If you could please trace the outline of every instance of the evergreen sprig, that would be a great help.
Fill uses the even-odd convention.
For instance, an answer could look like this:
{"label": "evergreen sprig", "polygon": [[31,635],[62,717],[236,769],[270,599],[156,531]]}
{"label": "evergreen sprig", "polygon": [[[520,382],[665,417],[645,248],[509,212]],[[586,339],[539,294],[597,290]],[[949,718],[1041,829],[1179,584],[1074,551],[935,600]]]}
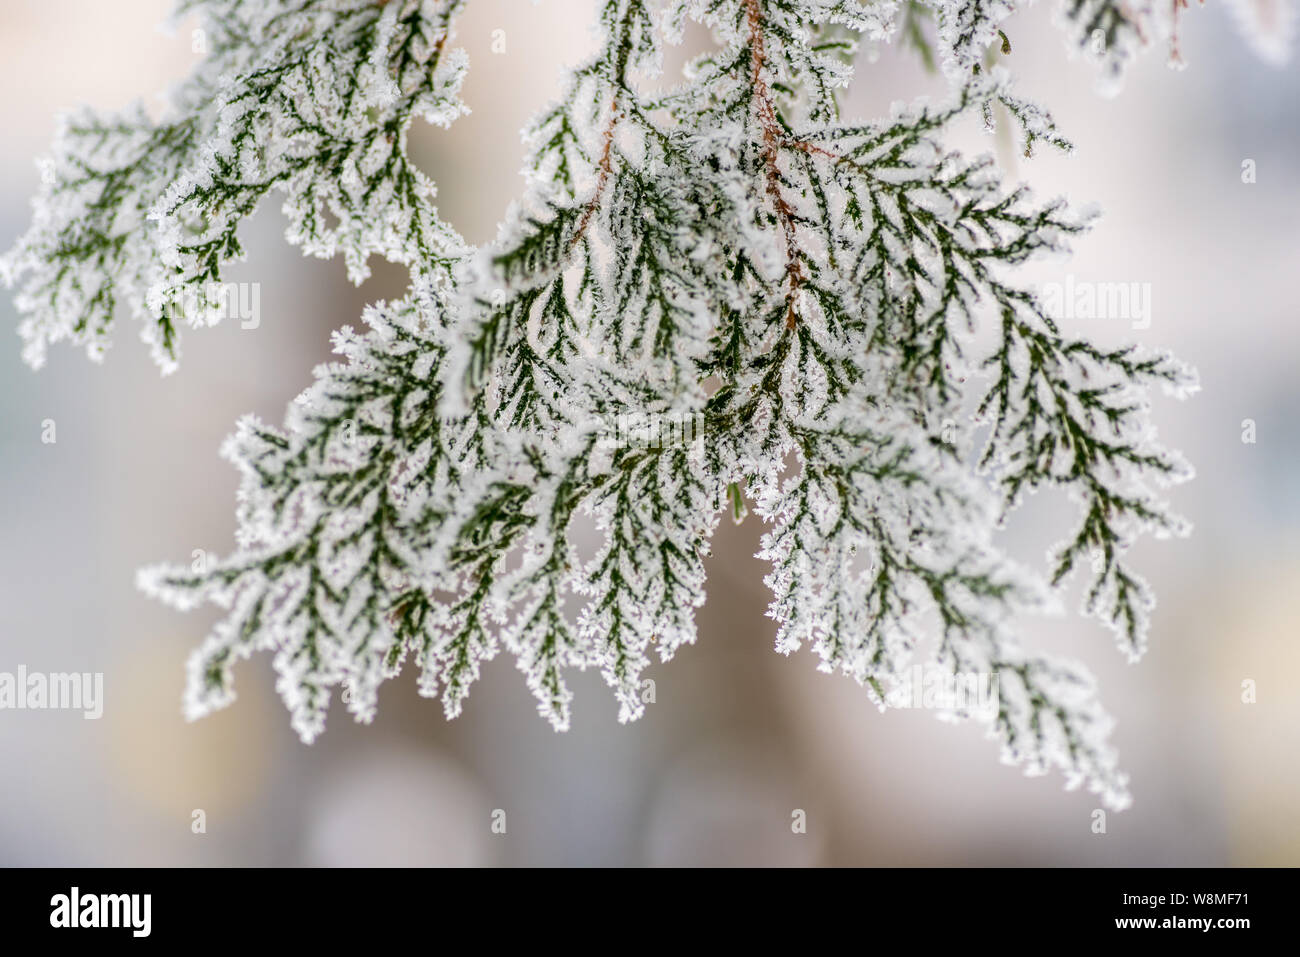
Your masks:
{"label": "evergreen sprig", "polygon": [[[472,250],[436,215],[432,183],[411,164],[404,143],[415,117],[446,125],[459,116],[466,55],[450,46],[461,0],[190,0],[210,39],[209,54],[162,118],[81,114],[65,123],[32,229],[4,263],[20,294],[28,361],[39,365],[49,342],[67,339],[102,353],[118,301],[130,302],[163,369],[176,365],[179,317],[196,326],[216,319],[206,288],[241,251],[238,228],[271,192],[283,193],[290,240],[315,256],[342,253],[358,283],[373,253],[410,267],[409,294],[366,309],[363,328],[335,334],[341,361],[320,367],[280,429],[247,417],[223,450],[241,471],[238,550],[201,567],[160,566],[141,573],[142,587],[184,609],[215,601],[226,613],[191,661],[186,711],[194,717],[231,702],[234,663],[269,650],[296,730],[308,742],[320,732],[335,687],[359,721],[374,716],[379,686],[413,657],[422,691],[456,717],[483,664],[504,648],[516,658],[541,711],[559,730],[571,722],[567,669],[596,667],[614,691],[624,722],[644,713],[643,671],[694,640],[711,537],[724,511],[741,521],[750,507],[768,525],[762,541],[780,652],[811,645],[823,669],[853,675],[882,708],[892,704],[915,664],[999,677],[997,709],[983,716],[1008,758],[1038,772],[1054,766],[1119,807],[1129,799],[1092,681],[1079,666],[1025,651],[1010,629],[1011,616],[1043,606],[1080,562],[1093,562],[1086,603],[1140,655],[1152,595],[1123,557],[1136,533],[1184,531],[1151,489],[1187,476],[1179,458],[1155,445],[1143,398],[1152,384],[1186,392],[1192,377],[1168,357],[1069,339],[1011,274],[1036,253],[1061,250],[1087,219],[1005,183],[995,161],[948,151],[943,136],[962,116],[1009,116],[1024,146],[1070,147],[1043,110],[1014,94],[997,60],[1010,0],[601,0],[601,46],[533,125],[529,185],[492,244]],[[842,120],[839,99],[853,77],[858,42],[896,38],[943,65],[953,87],[949,103],[900,108],[880,123]],[[1001,516],[1042,485],[1062,485],[1080,501],[1081,523],[1056,552],[1045,581],[1008,559],[994,543]],[[1110,69],[1123,61],[1151,12],[1140,5],[1069,0],[1066,20]],[[649,89],[664,52],[694,21],[714,40],[668,89]],[[573,544],[579,524],[596,525],[602,545],[585,559]]]}

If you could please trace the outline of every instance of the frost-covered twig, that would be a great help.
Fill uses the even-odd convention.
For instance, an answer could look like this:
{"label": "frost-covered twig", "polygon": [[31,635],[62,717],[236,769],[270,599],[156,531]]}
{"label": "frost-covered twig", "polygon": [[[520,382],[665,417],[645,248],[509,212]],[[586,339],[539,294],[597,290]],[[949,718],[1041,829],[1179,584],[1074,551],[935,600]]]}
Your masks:
{"label": "frost-covered twig", "polygon": [[[308,741],[322,731],[332,689],[347,684],[352,714],[370,720],[380,684],[413,657],[422,690],[457,716],[483,664],[504,648],[516,658],[542,713],[561,730],[571,721],[567,669],[596,667],[617,695],[620,721],[641,715],[644,668],[694,641],[710,539],[724,509],[742,518],[748,501],[767,528],[762,541],[780,652],[811,646],[824,670],[849,673],[885,708],[917,665],[999,676],[999,707],[984,717],[1007,758],[1038,772],[1053,766],[1122,807],[1128,796],[1091,678],[1077,666],[1027,651],[1011,631],[1012,616],[1038,609],[1081,561],[1093,562],[1086,605],[1116,628],[1128,653],[1141,653],[1152,596],[1123,555],[1138,531],[1182,532],[1152,488],[1185,477],[1185,466],[1155,443],[1143,397],[1151,384],[1186,392],[1191,376],[1169,358],[1067,338],[1013,275],[1016,266],[1085,229],[1085,218],[1005,184],[993,159],[949,152],[943,135],[960,117],[1005,107],[1028,152],[1036,144],[1070,148],[1045,112],[1012,92],[995,50],[1006,50],[1009,0],[930,0],[907,4],[907,42],[938,54],[953,87],[947,103],[900,107],[884,122],[844,121],[838,100],[852,79],[858,41],[896,37],[899,5],[891,0],[600,0],[601,46],[533,125],[529,186],[490,245],[471,250],[435,213],[432,183],[408,161],[404,137],[416,116],[445,125],[458,116],[466,57],[449,44],[460,0],[193,0],[212,37],[210,54],[157,124],[139,112],[67,121],[33,227],[5,263],[20,292],[30,362],[61,338],[103,351],[117,301],[130,301],[163,368],[176,365],[178,317],[202,325],[211,309],[177,315],[240,251],[237,228],[270,192],[284,193],[291,240],[316,256],[342,252],[356,281],[373,253],[410,267],[409,294],[366,310],[365,328],[336,334],[340,362],[323,365],[280,429],[246,418],[224,450],[241,471],[238,550],[200,569],[163,566],[141,573],[144,588],[185,609],[212,600],[226,614],[192,659],[186,710],[197,716],[231,701],[234,663],[270,650],[296,730]],[[1079,500],[1082,518],[1042,577],[1011,561],[996,544],[1001,515],[1042,485],[1062,485]],[[1113,69],[1132,53],[1152,14],[1141,4],[1070,0],[1063,9],[1076,43],[1101,35],[1099,55]],[[692,20],[714,38],[676,86],[650,93],[643,84]],[[594,520],[604,542],[585,562],[570,541],[583,515]]]}

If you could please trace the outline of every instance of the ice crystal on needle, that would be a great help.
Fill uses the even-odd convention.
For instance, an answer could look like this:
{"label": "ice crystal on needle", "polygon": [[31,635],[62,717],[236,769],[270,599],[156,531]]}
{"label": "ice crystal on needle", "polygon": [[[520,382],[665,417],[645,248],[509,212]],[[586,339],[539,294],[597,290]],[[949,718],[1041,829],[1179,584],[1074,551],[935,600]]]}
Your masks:
{"label": "ice crystal on needle", "polygon": [[[404,137],[415,118],[447,125],[464,110],[458,94],[468,59],[452,44],[460,0],[195,0],[211,51],[157,122],[139,110],[66,119],[31,230],[3,263],[19,294],[28,361],[39,366],[49,343],[68,339],[101,354],[119,303],[128,303],[164,370],[177,363],[179,325],[214,321],[205,290],[240,253],[237,229],[270,193],[282,193],[290,240],[315,256],[341,254],[358,282],[372,253],[410,267],[408,295],[366,309],[363,328],[336,333],[337,362],[322,366],[280,427],[246,418],[223,450],[241,471],[238,549],[201,571],[164,565],[141,573],[142,586],[183,609],[214,601],[226,613],[191,660],[186,710],[196,716],[231,702],[234,663],[268,650],[295,728],[308,741],[322,730],[332,690],[346,683],[348,707],[360,721],[374,716],[379,686],[413,658],[423,693],[457,716],[483,664],[504,648],[516,659],[542,714],[561,730],[570,724],[569,668],[597,668],[615,692],[621,721],[639,717],[644,668],[694,641],[710,539],[723,512],[758,514],[780,652],[810,646],[824,670],[850,674],[884,708],[916,664],[998,676],[998,708],[985,716],[1007,759],[1038,773],[1054,766],[1119,807],[1128,800],[1093,683],[1081,667],[1027,650],[1010,631],[1011,616],[1040,607],[1075,570],[1084,569],[1087,609],[1114,628],[1126,653],[1141,654],[1153,596],[1125,557],[1137,533],[1182,531],[1155,492],[1187,469],[1154,441],[1144,402],[1151,386],[1187,390],[1190,375],[1169,357],[1068,338],[1014,277],[1015,267],[1085,229],[1086,218],[1007,184],[992,158],[959,156],[944,145],[945,131],[964,114],[1009,116],[1025,146],[1069,147],[1044,111],[1013,93],[997,59],[1011,0],[601,0],[601,46],[532,125],[529,185],[492,244],[472,250],[436,215],[432,183],[409,162]],[[895,39],[905,12],[909,40],[944,65],[952,95],[869,123],[841,118],[839,100],[853,78],[857,42]],[[1042,577],[1006,558],[995,541],[1000,520],[1027,492],[1061,486],[1079,502],[1080,514]],[[1061,8],[1072,39],[1114,72],[1152,30],[1143,4],[1070,0]],[[693,21],[714,39],[675,85],[650,91],[643,84]],[[575,522],[594,520],[603,544],[585,561],[570,542]]]}

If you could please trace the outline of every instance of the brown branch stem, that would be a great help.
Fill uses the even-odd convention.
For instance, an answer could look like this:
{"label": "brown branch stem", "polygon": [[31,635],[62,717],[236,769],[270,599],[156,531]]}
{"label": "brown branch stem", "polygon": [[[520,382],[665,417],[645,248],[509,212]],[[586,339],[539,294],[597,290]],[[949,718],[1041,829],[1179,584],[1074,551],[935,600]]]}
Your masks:
{"label": "brown branch stem", "polygon": [[587,204],[577,224],[574,234],[570,240],[568,250],[570,254],[581,240],[597,210],[612,174],[612,157],[615,132],[622,113],[618,106],[617,95],[610,102],[610,118],[602,134],[602,143],[601,156],[598,166],[598,177],[592,197]]}
{"label": "brown branch stem", "polygon": [[761,154],[765,168],[766,187],[784,236],[786,251],[786,280],[788,284],[785,321],[787,329],[794,330],[796,322],[794,305],[796,294],[807,278],[803,270],[797,239],[795,210],[786,199],[781,188],[781,176],[778,164],[780,150],[786,138],[778,118],[773,95],[765,74],[766,54],[760,0],[744,0],[750,44],[751,66],[751,86],[754,97],[754,105],[762,136]]}

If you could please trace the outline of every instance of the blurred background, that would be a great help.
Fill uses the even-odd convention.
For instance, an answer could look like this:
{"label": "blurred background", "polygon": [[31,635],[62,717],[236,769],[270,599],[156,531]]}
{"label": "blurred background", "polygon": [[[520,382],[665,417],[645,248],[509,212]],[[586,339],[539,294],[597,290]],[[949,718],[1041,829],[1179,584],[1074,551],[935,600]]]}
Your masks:
{"label": "blurred background", "polygon": [[[508,654],[491,663],[457,722],[417,695],[411,673],[385,686],[376,723],[357,727],[336,702],[326,735],[308,748],[291,732],[265,655],[239,668],[237,704],[194,725],[180,717],[185,658],[215,619],[211,609],[183,616],[144,598],[132,585],[139,565],[233,548],[235,471],[217,456],[221,441],[244,411],[275,421],[329,353],[328,332],[357,320],[364,302],[402,294],[404,275],[384,267],[360,290],[347,284],[342,264],[303,258],[283,242],[278,203],[268,204],[243,233],[249,256],[225,278],[261,284],[261,326],[187,332],[181,372],[162,379],[125,320],[103,366],[60,346],[39,374],[21,364],[16,334],[0,350],[0,671],[103,672],[106,708],[97,722],[70,711],[0,711],[0,865],[536,864],[1017,865],[1300,865],[1300,292],[1300,72],[1256,57],[1218,0],[1183,15],[1184,72],[1168,70],[1162,49],[1148,52],[1115,100],[1099,97],[1089,65],[1067,58],[1048,3],[1007,22],[1019,92],[1050,106],[1078,153],[1025,160],[974,129],[953,145],[999,155],[1040,194],[1099,204],[1106,214],[1069,261],[1034,264],[1027,279],[1151,283],[1153,320],[1145,330],[1114,319],[1065,323],[1108,344],[1132,339],[1170,349],[1199,369],[1203,390],[1186,403],[1155,400],[1161,438],[1191,459],[1199,476],[1171,496],[1196,529],[1187,542],[1142,541],[1134,557],[1160,596],[1148,655],[1131,667],[1096,622],[1070,614],[1031,624],[1026,641],[1086,661],[1098,678],[1136,801],[1094,833],[1094,797],[998,764],[996,746],[975,727],[941,723],[923,711],[878,712],[852,680],[817,673],[813,654],[775,655],[755,521],[720,526],[697,645],[650,669],[658,699],[639,723],[620,727],[615,703],[596,673],[574,674],[575,726],[559,736],[542,720]],[[56,112],[82,102],[109,109],[164,89],[193,66],[189,28],[159,32],[172,0],[2,0],[0,21],[0,248],[24,232]],[[595,0],[473,0],[457,31],[472,60],[464,95],[474,112],[447,131],[417,130],[412,152],[439,184],[441,212],[471,241],[483,242],[522,185],[520,128],[559,90],[562,72],[591,49]],[[907,50],[864,51],[847,117],[876,118],[895,100],[944,91]],[[1035,562],[1072,522],[1070,504],[1046,495],[1022,510],[1008,533],[1009,548]],[[0,326],[16,326],[10,294],[0,296]],[[45,419],[57,423],[57,443],[40,441]],[[807,833],[791,833],[795,809],[806,812]],[[1242,681],[1256,682],[1257,702],[1242,703]],[[492,833],[495,811],[505,811],[506,834]],[[1256,183],[1241,181],[1246,159],[1255,161]],[[194,811],[204,811],[207,832],[193,833]]]}

